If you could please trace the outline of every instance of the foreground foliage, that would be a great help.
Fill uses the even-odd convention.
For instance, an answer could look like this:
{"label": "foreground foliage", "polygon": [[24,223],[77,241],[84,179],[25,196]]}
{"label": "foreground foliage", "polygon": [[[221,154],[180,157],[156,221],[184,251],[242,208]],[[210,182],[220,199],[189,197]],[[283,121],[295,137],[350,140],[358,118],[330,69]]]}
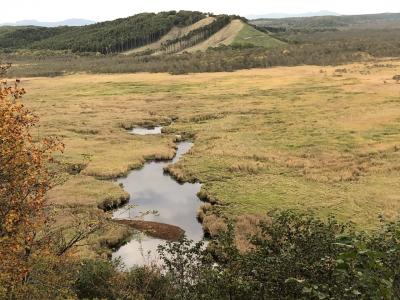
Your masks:
{"label": "foreground foliage", "polygon": [[170,244],[162,249],[169,276],[177,290],[180,299],[194,298],[199,299],[394,299],[400,296],[399,284],[400,242],[399,223],[384,225],[380,231],[371,235],[355,232],[350,225],[342,225],[332,218],[324,222],[313,216],[286,211],[274,215],[271,222],[260,224],[261,234],[251,237],[252,248],[247,253],[240,253],[234,243],[235,238],[232,225],[203,251],[200,245],[190,247],[186,241]]}
{"label": "foreground foliage", "polygon": [[128,271],[121,271],[119,263],[95,260],[86,261],[77,267],[75,280],[70,290],[80,299],[397,299],[400,295],[399,283],[400,257],[400,223],[383,223],[381,230],[372,234],[356,233],[350,225],[340,224],[333,218],[323,221],[310,215],[287,211],[273,213],[269,222],[259,223],[260,232],[257,236],[249,237],[252,246],[246,253],[240,252],[234,242],[235,238],[233,224],[228,224],[228,229],[206,247],[202,242],[195,244],[185,239],[160,247],[159,251],[164,263],[163,268],[153,265],[134,268]]}
{"label": "foreground foliage", "polygon": [[[25,108],[20,98],[25,94],[25,90],[19,87],[19,80],[15,80],[14,84],[9,84],[5,81],[0,83],[0,299],[53,299],[57,297],[69,298],[74,294],[69,287],[74,281],[74,274],[76,261],[69,256],[70,250],[78,243],[99,228],[101,222],[97,222],[93,217],[69,225],[72,229],[65,235],[65,228],[57,228],[51,220],[51,209],[46,202],[46,192],[56,184],[57,172],[52,169],[54,151],[63,151],[63,145],[57,138],[34,136],[31,129],[37,125],[38,119],[29,109]],[[10,66],[0,64],[0,77]]]}
{"label": "foreground foliage", "polygon": [[[51,154],[54,150],[60,149],[60,145],[55,139],[45,139],[35,143],[30,133],[30,128],[34,126],[38,119],[17,100],[26,92],[18,87],[18,80],[13,86],[9,86],[6,81],[0,84],[0,258],[2,262],[0,266],[0,279],[3,289],[12,289],[12,285],[26,277],[29,271],[28,260],[40,250],[46,241],[36,238],[38,230],[44,225],[45,219],[43,214],[45,198],[45,194],[51,186],[50,177],[52,176],[49,172],[46,165],[51,159]],[[1,71],[6,71],[4,66]]]}
{"label": "foreground foliage", "polygon": [[261,222],[259,226],[260,232],[255,236],[249,237],[252,246],[245,252],[240,252],[235,244],[234,225],[228,222],[227,230],[221,234],[206,247],[203,242],[193,243],[186,239],[169,243],[159,248],[159,253],[163,260],[163,266],[151,265],[124,270],[118,261],[111,262],[105,260],[65,261],[55,261],[48,258],[37,259],[30,274],[30,280],[20,287],[20,295],[34,299],[65,297],[73,299],[398,299],[400,295],[400,222],[384,223],[379,231],[369,234],[354,231],[352,226],[339,223],[333,218],[323,221],[311,215],[290,211],[272,213],[266,222]]}

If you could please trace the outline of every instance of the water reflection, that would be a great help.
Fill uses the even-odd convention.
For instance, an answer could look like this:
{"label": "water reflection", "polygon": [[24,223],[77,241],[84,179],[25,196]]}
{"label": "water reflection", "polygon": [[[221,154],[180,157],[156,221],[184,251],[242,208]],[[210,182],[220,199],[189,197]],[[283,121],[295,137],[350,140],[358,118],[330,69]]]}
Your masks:
{"label": "water reflection", "polygon": [[159,126],[158,127],[150,128],[139,127],[135,128],[131,131],[132,134],[141,135],[154,135],[161,134],[162,132],[162,128],[164,127]]}
{"label": "water reflection", "polygon": [[[177,162],[181,156],[188,152],[193,145],[191,142],[182,142],[178,144],[177,154],[171,162],[151,162],[146,164],[142,169],[133,171],[125,178],[118,179],[118,183],[123,183],[124,189],[131,194],[130,203],[138,207],[132,209],[122,208],[118,210],[114,213],[114,218],[121,219],[130,219],[135,217],[141,212],[156,210],[158,211],[158,216],[148,215],[144,217],[145,220],[171,224],[182,228],[185,232],[187,237],[197,241],[203,239],[203,231],[201,226],[196,219],[196,212],[201,203],[196,194],[200,191],[201,185],[197,183],[193,184],[189,183],[181,184],[178,183],[163,171],[164,167],[171,163]],[[120,257],[127,267],[131,266],[135,264],[143,264],[147,261],[143,256],[143,252],[147,254],[151,250],[151,255],[155,255],[157,247],[163,241],[146,237],[140,242],[134,240],[129,243],[114,253],[114,257]]]}
{"label": "water reflection", "polygon": [[131,267],[137,265],[143,265],[158,264],[160,263],[160,259],[157,252],[157,247],[161,244],[166,242],[159,239],[152,238],[142,234],[140,234],[134,238],[131,242],[120,248],[114,255],[114,257],[120,257],[125,267]]}

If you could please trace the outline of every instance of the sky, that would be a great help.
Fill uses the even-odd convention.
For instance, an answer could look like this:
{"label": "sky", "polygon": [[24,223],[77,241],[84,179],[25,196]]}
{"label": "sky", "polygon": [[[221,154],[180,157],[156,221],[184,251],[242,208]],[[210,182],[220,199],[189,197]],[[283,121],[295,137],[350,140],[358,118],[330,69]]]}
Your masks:
{"label": "sky", "polygon": [[118,18],[130,16],[142,12],[156,12],[170,10],[197,10],[205,12],[236,14],[244,16],[277,13],[298,13],[315,12],[323,10],[327,10],[342,14],[358,14],[392,12],[400,12],[400,0],[320,0],[198,0],[194,1],[186,0],[146,0],[142,1],[128,0],[20,0],[8,2],[4,7],[9,13],[2,13],[0,17],[0,23],[13,22],[21,20],[58,21],[73,18],[79,18],[97,21],[112,20]]}

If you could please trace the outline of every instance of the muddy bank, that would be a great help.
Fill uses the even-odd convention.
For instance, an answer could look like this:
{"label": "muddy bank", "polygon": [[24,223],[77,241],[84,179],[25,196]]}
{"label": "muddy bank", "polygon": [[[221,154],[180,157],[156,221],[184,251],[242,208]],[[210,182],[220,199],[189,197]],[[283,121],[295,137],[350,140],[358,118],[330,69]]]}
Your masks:
{"label": "muddy bank", "polygon": [[118,220],[114,219],[113,221],[116,223],[125,225],[133,228],[144,233],[149,236],[160,239],[165,240],[172,241],[176,241],[183,237],[185,233],[184,230],[177,226],[156,222],[149,221],[135,220]]}

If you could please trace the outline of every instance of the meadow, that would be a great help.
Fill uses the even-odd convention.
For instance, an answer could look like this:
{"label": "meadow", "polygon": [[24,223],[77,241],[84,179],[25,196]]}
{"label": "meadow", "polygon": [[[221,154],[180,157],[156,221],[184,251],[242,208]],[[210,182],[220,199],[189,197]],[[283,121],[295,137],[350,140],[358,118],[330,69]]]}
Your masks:
{"label": "meadow", "polygon": [[[58,135],[66,145],[65,153],[56,157],[60,170],[64,173],[63,182],[49,193],[49,201],[59,208],[58,212],[98,207],[106,209],[126,201],[126,193],[111,180],[124,175],[130,170],[141,167],[146,160],[171,158],[174,154],[176,134],[195,141],[192,150],[168,170],[180,181],[200,181],[203,185],[200,196],[213,204],[205,209],[203,220],[211,226],[216,216],[261,215],[273,210],[290,208],[314,212],[323,217],[333,214],[340,220],[353,222],[360,229],[373,229],[379,224],[379,215],[390,220],[398,217],[400,208],[400,85],[393,78],[400,70],[400,60],[381,60],[372,62],[332,67],[307,66],[244,70],[235,72],[180,75],[138,73],[134,74],[79,74],[49,78],[26,78],[21,81],[28,93],[24,99],[26,105],[40,117],[40,126],[34,132],[36,136]],[[165,125],[163,136],[137,136],[128,134],[127,130],[138,125]],[[105,234],[115,238],[115,231]],[[122,238],[129,234],[122,230]]]}

